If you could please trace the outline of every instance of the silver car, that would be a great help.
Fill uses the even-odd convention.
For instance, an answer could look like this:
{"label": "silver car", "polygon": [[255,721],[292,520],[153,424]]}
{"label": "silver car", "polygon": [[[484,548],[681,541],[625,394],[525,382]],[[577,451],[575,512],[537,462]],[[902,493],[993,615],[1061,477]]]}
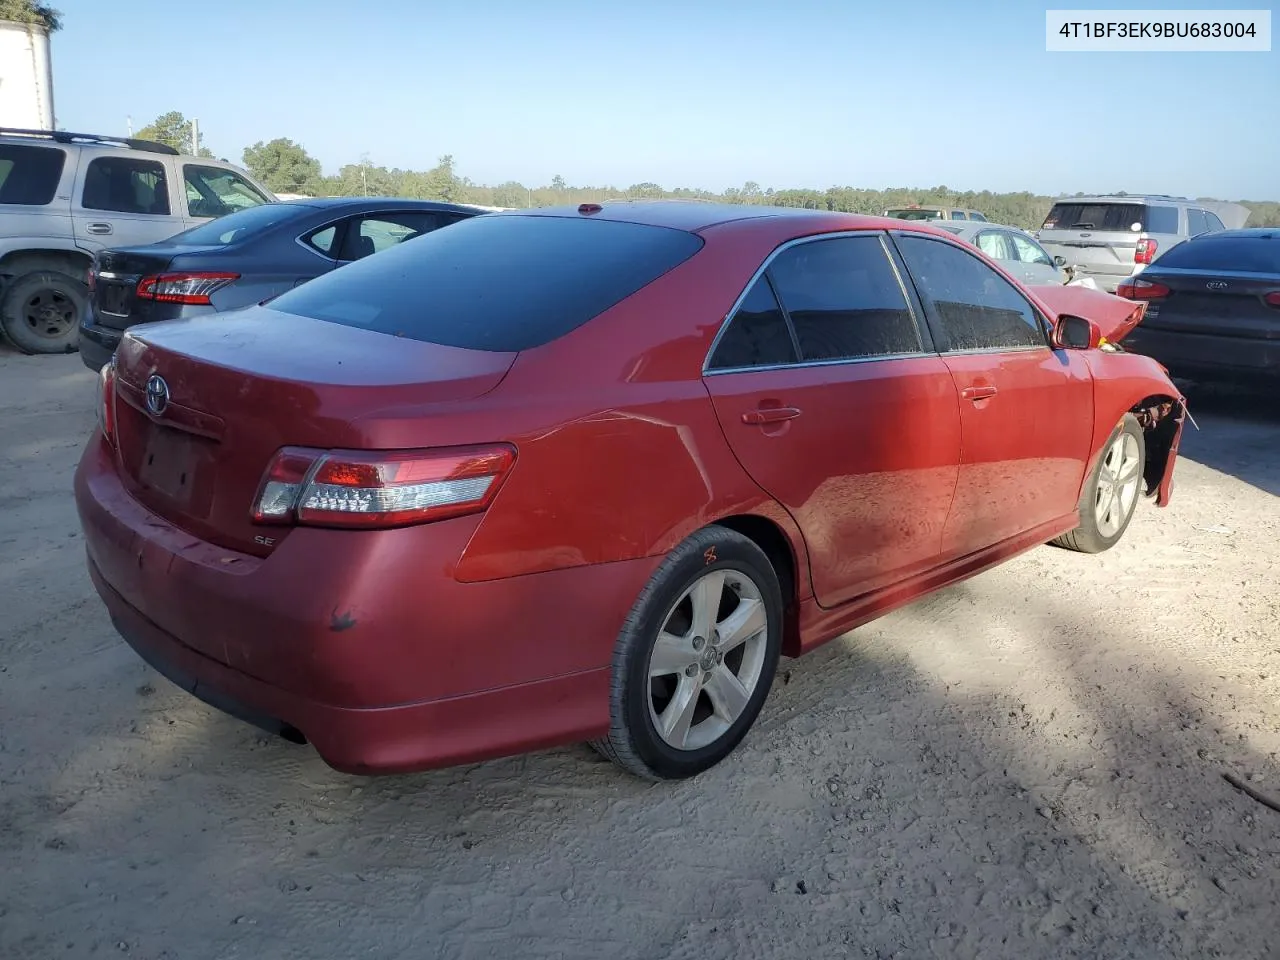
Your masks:
{"label": "silver car", "polygon": [[935,225],[956,235],[979,249],[992,259],[998,261],[1005,270],[1024,283],[1046,285],[1065,283],[1068,278],[1058,267],[1052,258],[1031,235],[1016,227],[980,222],[936,222]]}
{"label": "silver car", "polygon": [[1091,277],[1105,291],[1114,292],[1123,280],[1138,273],[1163,253],[1191,237],[1244,225],[1250,211],[1237,204],[1197,201],[1164,195],[1101,195],[1065,199],[1055,202],[1037,236],[1047,251],[1056,256],[1058,264],[1071,266],[1077,278]]}

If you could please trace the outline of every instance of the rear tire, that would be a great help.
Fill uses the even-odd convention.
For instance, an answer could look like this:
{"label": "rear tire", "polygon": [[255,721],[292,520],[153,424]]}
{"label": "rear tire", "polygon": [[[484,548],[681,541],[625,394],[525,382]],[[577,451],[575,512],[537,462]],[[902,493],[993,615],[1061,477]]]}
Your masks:
{"label": "rear tire", "polygon": [[1122,538],[1134,514],[1141,495],[1145,466],[1145,438],[1141,427],[1133,414],[1128,413],[1111,433],[1083,490],[1078,506],[1079,527],[1051,541],[1053,545],[1085,553],[1098,553],[1111,548]]}
{"label": "rear tire", "polygon": [[770,690],[780,653],[783,603],[778,577],[765,553],[750,538],[715,524],[692,535],[672,551],[651,578],[626,619],[615,648],[610,699],[611,728],[608,735],[591,746],[630,773],[649,780],[675,780],[691,777],[717,764],[739,744],[755,720]]}
{"label": "rear tire", "polygon": [[86,284],[62,272],[48,269],[29,272],[16,277],[6,285],[0,301],[0,324],[9,340],[22,352],[28,354],[54,354],[75,352],[78,345],[80,320],[89,302]]}

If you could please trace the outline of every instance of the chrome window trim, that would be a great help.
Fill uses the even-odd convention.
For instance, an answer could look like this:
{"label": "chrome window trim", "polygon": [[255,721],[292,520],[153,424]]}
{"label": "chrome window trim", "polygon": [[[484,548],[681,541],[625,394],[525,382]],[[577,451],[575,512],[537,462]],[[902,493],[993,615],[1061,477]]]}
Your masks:
{"label": "chrome window trim", "polygon": [[[793,238],[774,248],[750,278],[721,321],[719,329],[704,359],[701,371],[703,377],[728,373],[788,369],[811,366],[825,366],[882,361],[936,355],[924,348],[924,338],[914,306],[905,286],[896,261],[887,246],[888,230],[842,230]],[[806,361],[802,358],[791,363],[725,368],[710,368],[709,364],[726,332],[749,293],[778,256],[792,248],[807,243],[849,237],[873,237],[877,240],[894,276],[921,346],[919,350],[909,353],[867,357],[831,359]],[[786,316],[786,308],[780,296],[775,294],[780,307]]]}

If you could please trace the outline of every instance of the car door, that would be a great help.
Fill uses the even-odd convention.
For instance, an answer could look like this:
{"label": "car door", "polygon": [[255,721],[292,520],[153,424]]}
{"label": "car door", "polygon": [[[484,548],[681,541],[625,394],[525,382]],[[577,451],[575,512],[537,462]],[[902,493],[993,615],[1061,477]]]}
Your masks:
{"label": "car door", "polygon": [[348,263],[387,249],[400,243],[439,228],[452,220],[435,211],[386,209],[353,216],[347,220],[337,257],[339,263]]}
{"label": "car door", "polygon": [[1048,322],[1016,286],[963,246],[938,238],[896,232],[894,237],[924,306],[934,340],[959,392],[962,454],[955,495],[943,533],[942,560],[969,555],[1075,512],[1092,440],[1093,389],[1087,364],[1081,352],[1051,350],[1048,338]]}
{"label": "car door", "polygon": [[1062,283],[1062,277],[1052,259],[1044,249],[1030,237],[1019,233],[1010,231],[1006,234],[1014,257],[1014,262],[1020,271],[1017,275],[1024,283],[1049,285]]}
{"label": "car door", "polygon": [[956,388],[944,363],[931,348],[918,304],[901,281],[901,269],[881,232],[808,239],[781,248],[748,289],[717,338],[704,379],[729,445],[751,477],[790,512],[803,534],[809,555],[813,588],[819,604],[831,607],[934,566],[960,463],[960,423]]}
{"label": "car door", "polygon": [[170,170],[165,157],[137,151],[93,150],[81,150],[81,158],[74,189],[71,212],[77,246],[95,252],[104,248],[143,245],[163,240],[185,229],[185,222],[175,209]]}

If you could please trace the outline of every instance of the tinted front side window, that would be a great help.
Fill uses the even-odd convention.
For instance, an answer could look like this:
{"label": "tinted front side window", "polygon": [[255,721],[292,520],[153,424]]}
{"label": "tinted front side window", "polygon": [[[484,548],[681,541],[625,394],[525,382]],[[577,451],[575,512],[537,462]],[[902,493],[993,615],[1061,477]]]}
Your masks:
{"label": "tinted front side window", "polygon": [[0,144],[0,204],[10,204],[39,206],[49,204],[53,199],[65,165],[65,152],[59,149],[45,147],[9,144]]}
{"label": "tinted front side window", "polygon": [[868,358],[920,352],[920,337],[904,293],[879,236],[835,238],[798,244],[780,253],[768,271],[795,330],[802,357],[805,361]]}
{"label": "tinted front side window", "polygon": [[1225,226],[1218,216],[1206,210],[1205,215],[1208,221],[1210,231],[1218,231],[1225,230]]}
{"label": "tinted front side window", "polygon": [[1017,259],[1025,263],[1041,264],[1049,266],[1053,266],[1053,261],[1041,247],[1029,238],[1016,234],[1010,234],[1009,237],[1013,244]]}
{"label": "tinted front side window", "polygon": [[168,184],[164,164],[130,157],[98,157],[90,162],[86,172],[81,206],[90,209],[144,215],[170,215]]}
{"label": "tinted front side window", "polygon": [[757,280],[730,321],[716,348],[709,365],[709,369],[725,369],[795,363],[798,358],[790,330],[767,278],[761,275]]}
{"label": "tinted front side window", "polygon": [[502,215],[475,217],[347,265],[272,300],[271,309],[341,324],[456,347],[497,351],[516,351],[540,346],[565,335],[693,256],[703,244],[695,234],[675,229],[580,217]]}
{"label": "tinted front side window", "polygon": [[1047,345],[1044,333],[1037,316],[1030,304],[1014,287],[978,258],[952,244],[919,237],[899,237],[899,246],[921,293],[932,300],[948,342],[941,346],[950,351],[1013,349]]}
{"label": "tinted front side window", "polygon": [[1208,221],[1204,211],[1192,208],[1187,210],[1188,216],[1188,234],[1193,237],[1208,232],[1209,228]]}
{"label": "tinted front side window", "polygon": [[1213,272],[1233,271],[1259,273],[1280,274],[1280,239],[1270,239],[1263,237],[1209,236],[1201,239],[1185,242],[1171,248],[1156,261],[1160,267]]}

